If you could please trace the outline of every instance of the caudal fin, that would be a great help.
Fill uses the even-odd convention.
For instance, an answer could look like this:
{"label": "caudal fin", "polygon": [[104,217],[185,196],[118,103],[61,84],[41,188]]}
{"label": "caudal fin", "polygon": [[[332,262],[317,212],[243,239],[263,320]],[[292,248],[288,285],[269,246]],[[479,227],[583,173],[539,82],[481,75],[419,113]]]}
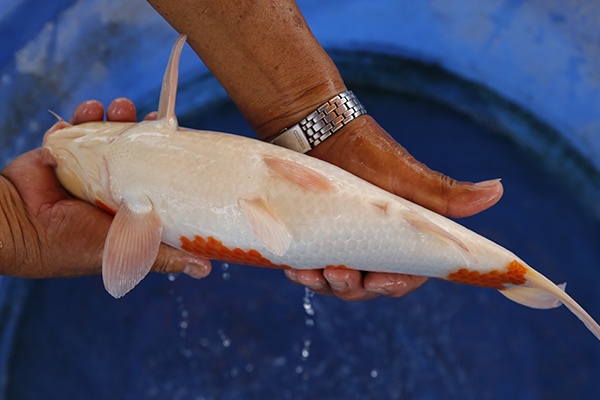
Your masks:
{"label": "caudal fin", "polygon": [[544,309],[558,307],[562,303],[577,316],[594,335],[600,340],[600,325],[573,299],[564,291],[565,285],[556,285],[547,278],[535,270],[527,268],[527,281],[533,287],[517,286],[499,291],[508,298],[520,304],[530,307]]}

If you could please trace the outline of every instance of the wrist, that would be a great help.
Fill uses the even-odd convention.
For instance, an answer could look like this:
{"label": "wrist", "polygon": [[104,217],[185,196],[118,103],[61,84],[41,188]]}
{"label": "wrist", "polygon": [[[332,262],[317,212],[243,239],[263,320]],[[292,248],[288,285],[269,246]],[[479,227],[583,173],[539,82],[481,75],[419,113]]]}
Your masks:
{"label": "wrist", "polygon": [[270,140],[283,130],[296,124],[333,97],[345,91],[346,87],[336,70],[332,72],[325,72],[314,77],[311,84],[308,79],[297,85],[288,85],[278,93],[273,93],[271,97],[264,102],[262,107],[258,107],[244,114],[261,140]]}
{"label": "wrist", "polygon": [[366,110],[353,92],[349,90],[340,93],[331,98],[294,125],[285,129],[273,137],[268,139],[269,142],[301,153],[305,153],[314,148],[335,134],[352,121],[362,115],[366,114]]}

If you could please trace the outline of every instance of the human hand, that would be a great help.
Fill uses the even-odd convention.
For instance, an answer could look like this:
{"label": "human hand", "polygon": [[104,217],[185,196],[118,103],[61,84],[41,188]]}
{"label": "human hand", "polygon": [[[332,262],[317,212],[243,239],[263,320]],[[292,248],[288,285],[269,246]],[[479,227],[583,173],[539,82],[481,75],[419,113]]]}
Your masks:
{"label": "human hand", "polygon": [[[388,191],[449,217],[462,217],[472,215],[488,208],[495,204],[502,196],[503,187],[497,179],[476,184],[465,182],[458,182],[429,168],[416,160],[367,114],[358,118],[308,153],[338,166]],[[391,297],[399,297],[411,292],[423,284],[427,278],[400,274],[370,272],[365,274],[349,269],[327,269],[323,270],[286,271],[287,278],[320,294],[333,294],[344,300],[364,300],[383,295]]]}
{"label": "human hand", "polygon": [[[53,169],[45,163],[41,149],[35,149],[16,158],[0,173],[0,223],[0,274],[31,278],[71,277],[97,274],[101,273],[102,253],[104,242],[113,217],[89,203],[71,198],[63,189],[55,176]],[[155,272],[172,273],[184,272],[195,278],[205,277],[211,271],[210,261],[196,257],[162,244],[153,268]],[[81,104],[74,113],[71,123],[76,124],[91,121],[98,121],[104,119],[104,110],[100,102],[90,101]],[[135,109],[130,101],[119,99],[113,102],[107,111],[108,119],[114,121],[135,121]]]}

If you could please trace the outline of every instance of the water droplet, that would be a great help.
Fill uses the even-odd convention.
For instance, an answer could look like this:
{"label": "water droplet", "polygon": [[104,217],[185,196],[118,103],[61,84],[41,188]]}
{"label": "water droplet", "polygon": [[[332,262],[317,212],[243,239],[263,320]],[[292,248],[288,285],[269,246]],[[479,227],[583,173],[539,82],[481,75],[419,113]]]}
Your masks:
{"label": "water droplet", "polygon": [[175,281],[177,277],[176,274],[169,273],[167,276],[169,281],[172,282],[174,282]]}
{"label": "water droplet", "polygon": [[310,338],[306,338],[303,342],[303,346],[301,350],[301,358],[304,362],[309,357],[310,353],[310,347],[312,343],[311,339]]}
{"label": "water droplet", "polygon": [[229,347],[231,344],[231,339],[226,336],[222,329],[219,329],[218,332],[219,337],[221,341],[223,347]]}
{"label": "water droplet", "polygon": [[377,378],[378,376],[378,371],[376,369],[372,369],[370,374],[373,379]]}
{"label": "water droplet", "polygon": [[229,271],[229,264],[225,262],[221,264],[222,274],[222,279],[225,280],[229,280],[231,276],[230,272]]}
{"label": "water droplet", "polygon": [[315,311],[312,304],[312,298],[314,297],[315,293],[309,289],[305,287],[305,294],[303,298],[303,308],[305,312],[308,316],[313,316],[315,315]]}

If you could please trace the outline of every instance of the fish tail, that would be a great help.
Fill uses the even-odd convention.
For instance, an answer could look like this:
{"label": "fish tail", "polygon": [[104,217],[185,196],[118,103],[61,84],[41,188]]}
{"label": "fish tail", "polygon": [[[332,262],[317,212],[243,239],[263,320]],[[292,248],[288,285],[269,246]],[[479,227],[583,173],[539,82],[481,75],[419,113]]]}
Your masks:
{"label": "fish tail", "polygon": [[544,309],[557,307],[563,304],[584,323],[587,328],[600,340],[600,325],[570,296],[564,291],[566,284],[557,285],[540,273],[528,267],[526,272],[527,282],[525,286],[514,286],[499,291],[508,298],[520,304],[534,308]]}

